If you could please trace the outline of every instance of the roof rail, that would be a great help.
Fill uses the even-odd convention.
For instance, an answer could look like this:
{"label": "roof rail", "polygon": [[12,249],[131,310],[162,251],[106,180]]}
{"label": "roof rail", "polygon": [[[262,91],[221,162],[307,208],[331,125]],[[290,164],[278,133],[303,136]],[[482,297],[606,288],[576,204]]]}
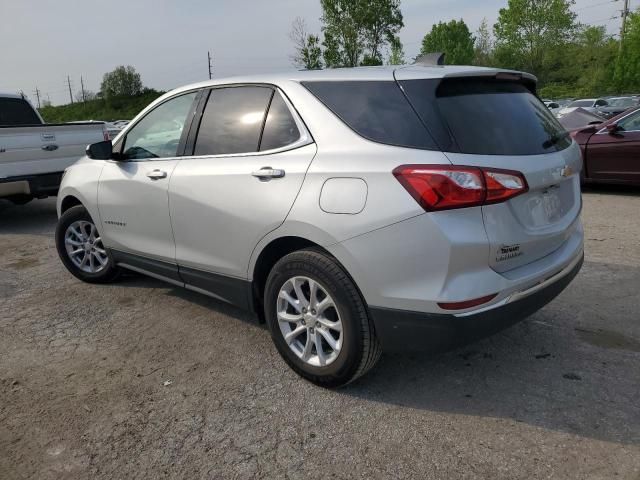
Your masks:
{"label": "roof rail", "polygon": [[414,64],[424,66],[441,66],[445,65],[445,53],[439,52],[430,53],[421,55],[415,58]]}

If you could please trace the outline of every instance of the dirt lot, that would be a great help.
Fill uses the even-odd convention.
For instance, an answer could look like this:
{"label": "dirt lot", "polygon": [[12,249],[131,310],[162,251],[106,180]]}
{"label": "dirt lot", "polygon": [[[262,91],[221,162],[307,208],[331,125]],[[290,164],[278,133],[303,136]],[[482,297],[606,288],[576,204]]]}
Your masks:
{"label": "dirt lot", "polygon": [[496,336],[463,349],[433,358],[422,356],[386,356],[374,371],[357,383],[338,391],[325,391],[298,378],[280,360],[265,328],[246,314],[205,297],[140,277],[131,277],[109,287],[82,284],[65,271],[56,256],[52,237],[55,221],[54,200],[38,201],[21,208],[0,203],[0,479],[102,478],[448,478],[535,479],[539,478],[640,479],[640,191],[599,189],[584,194],[587,256],[583,272],[559,298],[528,320]]}

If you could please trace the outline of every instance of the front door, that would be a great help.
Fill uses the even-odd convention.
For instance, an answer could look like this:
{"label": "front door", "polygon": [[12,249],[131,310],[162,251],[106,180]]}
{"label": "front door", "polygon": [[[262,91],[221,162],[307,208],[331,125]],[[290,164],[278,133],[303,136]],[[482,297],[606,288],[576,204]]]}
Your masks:
{"label": "front door", "polygon": [[185,124],[190,125],[197,92],[193,92],[167,100],[155,108],[132,127],[113,149],[121,155],[121,160],[105,162],[98,189],[98,203],[102,226],[102,235],[107,245],[116,252],[116,257],[127,264],[127,258],[122,259],[122,254],[133,254],[158,261],[175,263],[175,248],[168,206],[168,189],[174,171],[180,160],[184,148]]}
{"label": "front door", "polygon": [[619,129],[616,133],[610,133],[605,130],[592,136],[588,143],[586,157],[589,176],[596,180],[612,181],[630,183],[640,183],[640,109],[617,122]]}
{"label": "front door", "polygon": [[187,284],[205,290],[233,303],[237,303],[227,287],[247,278],[247,268],[252,251],[262,237],[279,226],[285,219],[301,187],[306,172],[316,152],[316,148],[300,120],[290,107],[285,97],[275,88],[263,86],[239,86],[213,89],[204,110],[192,157],[185,157],[177,166],[170,185],[170,209],[176,243],[176,256],[182,278]]}

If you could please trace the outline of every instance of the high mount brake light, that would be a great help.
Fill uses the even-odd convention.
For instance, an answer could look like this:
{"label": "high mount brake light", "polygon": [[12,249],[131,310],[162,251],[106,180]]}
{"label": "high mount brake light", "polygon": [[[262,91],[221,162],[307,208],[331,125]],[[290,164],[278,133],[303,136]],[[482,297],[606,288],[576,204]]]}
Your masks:
{"label": "high mount brake light", "polygon": [[393,174],[413,198],[427,211],[435,211],[470,207],[503,202],[528,191],[528,186],[522,173],[508,170],[462,166],[444,165],[402,165],[393,170]]}

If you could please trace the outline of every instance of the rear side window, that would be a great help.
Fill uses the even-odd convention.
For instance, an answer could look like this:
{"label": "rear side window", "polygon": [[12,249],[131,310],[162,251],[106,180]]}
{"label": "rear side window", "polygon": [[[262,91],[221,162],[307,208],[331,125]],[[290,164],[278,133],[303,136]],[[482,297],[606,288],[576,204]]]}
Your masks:
{"label": "rear side window", "polygon": [[220,155],[258,152],[260,137],[265,119],[265,114],[273,93],[272,88],[255,86],[233,87],[221,88],[212,90],[203,114],[195,146],[195,155]]}
{"label": "rear side window", "polygon": [[395,81],[328,81],[326,82],[303,82],[304,86],[356,133],[372,141],[385,144],[414,148],[434,150],[437,146],[403,94]]}
{"label": "rear side window", "polygon": [[0,126],[38,125],[42,123],[30,105],[25,100],[18,98],[0,98]]}
{"label": "rear side window", "polygon": [[293,117],[287,105],[279,92],[276,92],[273,97],[265,124],[260,145],[260,151],[270,150],[284,147],[297,141],[300,137],[300,133]]}
{"label": "rear side window", "polygon": [[565,149],[571,144],[571,139],[546,106],[524,84],[490,79],[462,78],[442,81],[434,87],[434,80],[411,80],[400,82],[408,97],[429,128],[438,132],[438,140],[445,151],[473,154],[496,155],[531,155],[548,153]]}

